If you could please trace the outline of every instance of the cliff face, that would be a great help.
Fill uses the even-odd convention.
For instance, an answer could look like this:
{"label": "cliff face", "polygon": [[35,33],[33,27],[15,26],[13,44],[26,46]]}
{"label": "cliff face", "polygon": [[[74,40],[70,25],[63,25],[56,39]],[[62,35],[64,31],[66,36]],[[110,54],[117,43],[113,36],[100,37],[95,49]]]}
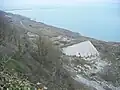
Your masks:
{"label": "cliff face", "polygon": [[[19,15],[15,15],[10,13],[7,13],[0,11],[0,57],[4,57],[4,55],[8,56],[8,57],[12,58],[12,61],[9,61],[6,66],[8,66],[5,68],[9,68],[9,70],[15,69],[15,72],[18,72],[24,74],[29,80],[30,81],[34,83],[40,82],[47,86],[50,90],[75,90],[79,89],[86,90],[93,90],[93,87],[90,88],[88,85],[88,87],[83,84],[81,84],[74,80],[75,79],[70,76],[75,76],[71,74],[75,73],[76,76],[76,72],[70,72],[70,67],[68,70],[68,66],[71,67],[71,65],[68,65],[70,60],[74,59],[72,63],[76,63],[76,61],[79,61],[79,67],[85,64],[91,65],[89,63],[83,60],[80,60],[80,58],[73,57],[69,57],[65,55],[62,54],[61,49],[62,48],[68,46],[88,40],[92,42],[92,44],[96,47],[99,52],[102,59],[104,61],[111,64],[112,67],[108,67],[114,72],[113,68],[115,66],[116,67],[118,72],[119,72],[119,67],[118,63],[120,58],[120,43],[108,42],[98,40],[80,35],[79,33],[72,32],[68,30],[63,29],[54,27],[40,22],[33,21],[28,18]],[[104,80],[108,71],[105,69],[104,73],[97,74],[100,75]],[[117,79],[111,80],[110,78],[114,78],[110,76],[107,80],[110,81],[116,85],[116,83],[115,83]],[[119,74],[114,74],[115,75],[119,78]],[[74,65],[77,66],[78,62]],[[89,78],[92,76],[86,76]],[[85,65],[84,68],[86,68]]]}

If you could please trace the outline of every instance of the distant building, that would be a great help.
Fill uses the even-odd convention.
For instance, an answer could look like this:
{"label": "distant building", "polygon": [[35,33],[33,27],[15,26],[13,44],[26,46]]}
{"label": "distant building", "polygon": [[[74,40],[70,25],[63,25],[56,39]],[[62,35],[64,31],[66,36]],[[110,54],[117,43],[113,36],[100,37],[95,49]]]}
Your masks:
{"label": "distant building", "polygon": [[48,88],[43,85],[43,84],[38,82],[37,85],[37,90],[47,90]]}
{"label": "distant building", "polygon": [[34,38],[38,37],[38,35],[31,32],[27,32],[27,34],[30,38]]}
{"label": "distant building", "polygon": [[76,56],[86,59],[93,59],[97,57],[98,55],[99,57],[99,53],[92,43],[90,41],[86,41],[84,42],[80,42],[82,43],[75,44],[71,46],[65,47],[67,48],[63,48],[63,53],[65,53],[67,55],[72,56]]}

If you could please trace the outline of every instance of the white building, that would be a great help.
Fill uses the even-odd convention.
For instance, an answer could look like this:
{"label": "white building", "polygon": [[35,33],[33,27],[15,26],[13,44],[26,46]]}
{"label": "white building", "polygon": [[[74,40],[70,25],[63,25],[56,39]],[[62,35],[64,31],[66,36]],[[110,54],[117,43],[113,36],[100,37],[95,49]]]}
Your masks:
{"label": "white building", "polygon": [[27,32],[27,34],[30,38],[34,38],[39,37],[38,35],[31,32]]}
{"label": "white building", "polygon": [[63,53],[67,54],[65,55],[74,56],[78,56],[79,58],[79,56],[85,59],[92,59],[97,57],[98,55],[99,57],[99,52],[97,50],[90,41],[87,41],[80,43],[72,45],[73,46],[69,46],[65,48],[63,48]]}

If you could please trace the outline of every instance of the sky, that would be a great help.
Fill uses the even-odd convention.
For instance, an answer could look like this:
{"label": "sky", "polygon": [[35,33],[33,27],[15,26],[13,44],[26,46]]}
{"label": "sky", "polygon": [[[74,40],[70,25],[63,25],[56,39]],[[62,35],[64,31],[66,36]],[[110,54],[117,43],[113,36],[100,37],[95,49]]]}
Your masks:
{"label": "sky", "polygon": [[25,6],[23,7],[27,6],[42,5],[77,5],[82,4],[93,3],[97,4],[95,3],[119,3],[119,0],[0,0],[1,4],[0,2],[0,7],[12,7],[10,6],[18,7],[23,6],[21,7]]}

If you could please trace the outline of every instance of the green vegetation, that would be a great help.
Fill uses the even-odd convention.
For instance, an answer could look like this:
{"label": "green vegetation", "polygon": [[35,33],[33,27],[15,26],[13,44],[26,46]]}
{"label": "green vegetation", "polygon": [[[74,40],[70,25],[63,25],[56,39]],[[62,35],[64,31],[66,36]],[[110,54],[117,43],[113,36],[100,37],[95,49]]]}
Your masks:
{"label": "green vegetation", "polygon": [[28,88],[32,88],[34,86],[31,86],[31,83],[26,79],[22,78],[22,76],[19,76],[18,78],[18,73],[15,72],[13,68],[11,72],[6,66],[8,66],[6,64],[10,61],[14,61],[12,59],[6,56],[4,57],[0,57],[0,90],[7,90],[7,88],[10,90],[17,90],[15,89],[19,90],[18,89],[24,90],[28,90]]}
{"label": "green vegetation", "polygon": [[[12,24],[14,23],[9,23],[9,18],[5,17],[5,13],[3,12],[1,13],[0,11],[0,31],[1,35],[4,35],[1,38],[1,42],[0,44],[2,48],[2,52],[0,52],[1,58],[0,60],[1,62],[5,60],[7,62],[3,65],[7,73],[11,73],[11,77],[8,77],[8,79],[13,80],[13,84],[14,84],[18,87],[12,86],[13,87],[16,89],[16,88],[21,87],[20,85],[22,80],[21,78],[25,79],[24,78],[28,77],[28,80],[24,82],[28,82],[27,85],[25,83],[25,87],[29,86],[31,84],[27,81],[29,80],[31,82],[35,84],[35,83],[40,82],[47,86],[49,89],[50,90],[64,90],[62,89],[69,90],[74,90],[74,86],[72,82],[72,79],[66,71],[62,66],[61,57],[61,52],[58,47],[55,46],[49,39],[49,38],[39,35],[39,36],[34,42],[35,46],[32,45],[28,35],[25,33],[27,30],[25,32],[25,29],[18,25]],[[14,78],[14,73],[17,73],[16,78],[14,81],[12,78],[13,76]],[[9,80],[5,80],[7,81],[1,81],[7,84],[7,82],[10,83]],[[8,55],[6,59],[4,59],[4,54]],[[24,84],[23,81],[22,83]],[[3,23],[4,21],[4,25]],[[6,77],[7,79],[7,76]]]}

